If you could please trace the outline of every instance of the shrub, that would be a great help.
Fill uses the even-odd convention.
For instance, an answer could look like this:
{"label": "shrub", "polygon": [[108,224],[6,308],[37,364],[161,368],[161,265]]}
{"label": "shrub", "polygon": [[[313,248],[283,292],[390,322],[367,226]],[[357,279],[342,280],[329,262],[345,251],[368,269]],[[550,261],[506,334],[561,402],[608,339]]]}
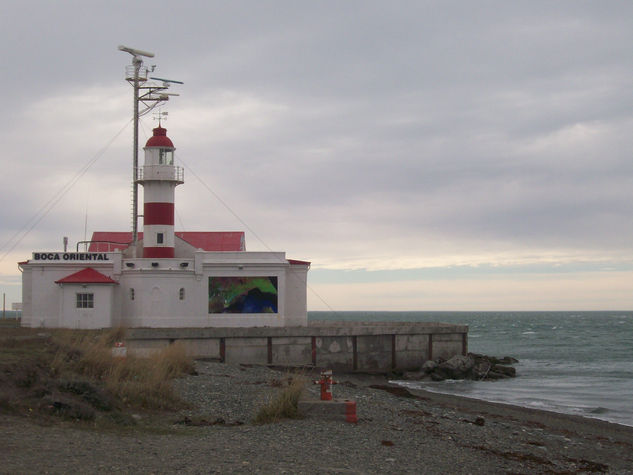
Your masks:
{"label": "shrub", "polygon": [[276,422],[282,419],[287,418],[293,419],[299,417],[297,405],[302,393],[306,385],[306,377],[294,375],[296,376],[289,378],[289,385],[280,390],[274,398],[270,399],[268,403],[259,410],[255,418],[255,423],[262,424]]}
{"label": "shrub", "polygon": [[112,348],[115,342],[123,340],[125,330],[119,328],[98,332],[59,331],[54,335],[59,348],[51,364],[51,368],[56,376],[69,378],[73,373],[100,382],[112,394],[129,406],[150,409],[172,409],[184,405],[173,389],[171,380],[187,373],[192,373],[194,366],[193,360],[186,353],[182,344],[175,343],[153,354],[148,358],[139,358],[129,355],[125,358],[115,358],[112,354]]}
{"label": "shrub", "polygon": [[183,345],[175,343],[146,358],[137,358],[129,356],[125,359],[114,359],[113,364],[105,380],[106,387],[129,405],[152,409],[167,409],[179,407],[184,405],[173,389],[171,380],[184,374],[192,372],[194,367],[192,359],[186,355]]}

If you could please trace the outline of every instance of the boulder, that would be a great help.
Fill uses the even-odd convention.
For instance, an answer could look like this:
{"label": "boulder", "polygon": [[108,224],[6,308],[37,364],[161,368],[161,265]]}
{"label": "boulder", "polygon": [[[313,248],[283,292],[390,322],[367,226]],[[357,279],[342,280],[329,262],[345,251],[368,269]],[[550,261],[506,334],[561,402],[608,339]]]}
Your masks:
{"label": "boulder", "polygon": [[516,369],[509,365],[519,362],[514,358],[507,356],[501,359],[484,355],[470,353],[466,356],[460,355],[456,355],[447,360],[438,359],[434,361],[429,360],[425,362],[419,372],[405,373],[405,379],[431,379],[434,381],[441,381],[449,379],[493,380],[516,376]]}
{"label": "boulder", "polygon": [[422,371],[405,371],[402,376],[402,379],[407,380],[419,380],[423,378],[426,374],[426,372]]}
{"label": "boulder", "polygon": [[502,358],[498,358],[490,356],[488,356],[478,355],[478,356],[489,359],[493,365],[501,364],[502,365],[511,365],[519,362],[518,361],[518,360],[514,358],[509,356],[505,356]]}
{"label": "boulder", "polygon": [[444,371],[438,368],[430,374],[431,380],[434,381],[443,381],[447,379],[448,379],[448,377]]}
{"label": "boulder", "polygon": [[456,355],[438,366],[438,369],[445,373],[449,379],[464,379],[468,377],[475,362],[474,358],[470,355],[465,356],[461,355]]}
{"label": "boulder", "polygon": [[437,368],[438,364],[438,363],[432,360],[427,360],[422,366],[422,372],[423,370],[426,374],[431,373]]}
{"label": "boulder", "polygon": [[480,358],[475,361],[471,374],[473,379],[478,380],[484,379],[490,371],[493,365],[486,359]]}
{"label": "boulder", "polygon": [[492,370],[488,372],[488,374],[483,378],[486,380],[494,380],[503,379],[507,377],[503,374]]}
{"label": "boulder", "polygon": [[500,373],[507,377],[515,377],[516,375],[516,370],[514,367],[497,364],[493,368],[495,372]]}

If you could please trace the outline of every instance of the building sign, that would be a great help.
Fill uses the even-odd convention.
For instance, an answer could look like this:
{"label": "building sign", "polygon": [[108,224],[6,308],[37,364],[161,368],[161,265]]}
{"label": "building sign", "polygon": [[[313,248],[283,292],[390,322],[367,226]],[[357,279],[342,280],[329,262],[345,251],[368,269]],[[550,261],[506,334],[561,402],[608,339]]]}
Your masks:
{"label": "building sign", "polygon": [[267,277],[209,277],[209,314],[226,313],[278,313],[278,280],[276,275]]}
{"label": "building sign", "polygon": [[110,261],[108,253],[73,252],[33,252],[33,261],[42,262],[75,262],[98,261]]}

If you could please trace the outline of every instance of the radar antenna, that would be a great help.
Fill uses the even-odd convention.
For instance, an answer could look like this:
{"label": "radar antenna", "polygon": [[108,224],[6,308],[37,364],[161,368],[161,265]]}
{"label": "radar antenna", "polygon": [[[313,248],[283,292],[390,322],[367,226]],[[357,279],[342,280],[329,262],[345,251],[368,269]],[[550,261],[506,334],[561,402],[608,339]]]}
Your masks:
{"label": "radar antenna", "polygon": [[161,81],[165,84],[173,83],[178,84],[183,84],[185,83],[180,81],[154,77],[150,77],[150,79],[154,80]]}

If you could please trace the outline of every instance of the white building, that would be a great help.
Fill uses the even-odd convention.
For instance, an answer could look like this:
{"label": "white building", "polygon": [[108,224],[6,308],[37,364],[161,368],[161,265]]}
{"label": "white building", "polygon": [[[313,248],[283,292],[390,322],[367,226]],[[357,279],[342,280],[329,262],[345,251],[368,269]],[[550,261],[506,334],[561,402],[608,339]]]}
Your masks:
{"label": "white building", "polygon": [[284,252],[245,252],[244,232],[174,232],[174,188],[184,182],[182,169],[174,165],[173,154],[175,149],[164,128],[158,126],[146,145],[144,166],[137,171],[137,182],[144,186],[144,231],[134,246],[131,232],[95,232],[87,252],[33,252],[32,258],[19,264],[22,274],[23,308],[21,325],[30,327],[101,328],[116,326],[135,327],[210,327],[307,326],[306,290],[309,262],[286,259]]}

